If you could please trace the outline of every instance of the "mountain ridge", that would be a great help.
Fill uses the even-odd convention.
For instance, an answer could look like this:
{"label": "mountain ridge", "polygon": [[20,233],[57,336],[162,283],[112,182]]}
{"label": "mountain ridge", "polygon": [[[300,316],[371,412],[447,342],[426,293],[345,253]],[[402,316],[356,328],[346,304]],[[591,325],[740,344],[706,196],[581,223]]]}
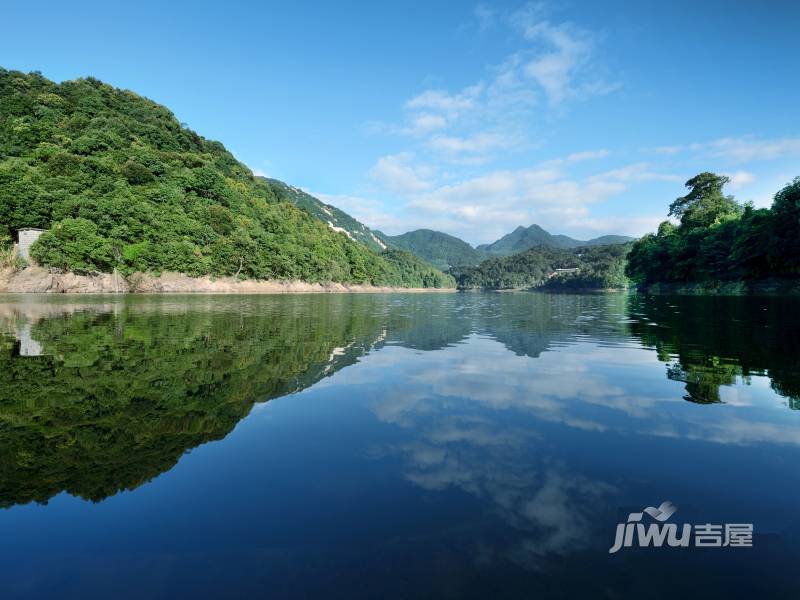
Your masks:
{"label": "mountain ridge", "polygon": [[517,254],[535,247],[543,246],[562,250],[609,245],[624,244],[634,240],[633,237],[609,234],[586,240],[580,240],[561,234],[551,234],[535,223],[528,227],[520,226],[491,244],[482,244],[474,247],[464,240],[447,233],[423,228],[392,236],[377,230],[371,232],[388,246],[411,252],[439,268],[445,270],[455,267],[474,267],[489,258]]}
{"label": "mountain ridge", "polygon": [[428,229],[417,229],[395,236],[389,236],[379,231],[373,232],[389,246],[412,252],[440,269],[447,269],[454,266],[475,266],[486,256],[482,253],[460,238],[447,233]]}
{"label": "mountain ridge", "polygon": [[537,246],[545,246],[562,249],[613,244],[622,244],[635,240],[633,237],[617,235],[605,235],[585,241],[572,238],[562,234],[551,234],[535,223],[527,227],[519,226],[510,233],[489,244],[483,244],[476,247],[476,249],[492,256],[506,256],[522,252]]}

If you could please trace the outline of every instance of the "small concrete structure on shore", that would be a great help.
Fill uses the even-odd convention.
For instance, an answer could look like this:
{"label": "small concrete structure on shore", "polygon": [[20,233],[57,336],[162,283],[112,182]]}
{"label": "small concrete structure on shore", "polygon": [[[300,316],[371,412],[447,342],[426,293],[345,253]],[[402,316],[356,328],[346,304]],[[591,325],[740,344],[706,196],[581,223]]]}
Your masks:
{"label": "small concrete structure on shore", "polygon": [[27,261],[30,259],[30,249],[33,244],[45,230],[34,228],[27,228],[18,230],[18,256]]}

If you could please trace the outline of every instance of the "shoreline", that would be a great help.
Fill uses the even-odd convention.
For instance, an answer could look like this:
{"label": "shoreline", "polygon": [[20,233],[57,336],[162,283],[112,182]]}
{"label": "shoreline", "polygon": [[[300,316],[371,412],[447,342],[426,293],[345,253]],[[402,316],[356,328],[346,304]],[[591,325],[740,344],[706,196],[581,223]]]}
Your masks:
{"label": "shoreline", "polygon": [[794,280],[768,279],[747,281],[743,280],[725,281],[714,280],[701,282],[662,282],[633,288],[635,293],[658,295],[684,295],[707,296],[795,296],[800,295],[800,281]]}
{"label": "shoreline", "polygon": [[134,273],[126,278],[118,273],[80,274],[69,272],[59,273],[40,267],[32,266],[18,271],[13,269],[0,270],[0,293],[7,294],[173,294],[266,294],[323,293],[443,293],[457,292],[456,288],[411,288],[330,282],[312,283],[301,281],[259,280],[238,280],[232,277],[213,278],[209,276],[193,277],[180,273],[166,272],[158,276],[142,273]]}
{"label": "shoreline", "polygon": [[608,294],[613,293],[628,292],[630,288],[549,288],[545,286],[539,286],[537,287],[499,288],[457,288],[457,291],[465,293],[518,293],[522,292],[529,293],[562,294]]}

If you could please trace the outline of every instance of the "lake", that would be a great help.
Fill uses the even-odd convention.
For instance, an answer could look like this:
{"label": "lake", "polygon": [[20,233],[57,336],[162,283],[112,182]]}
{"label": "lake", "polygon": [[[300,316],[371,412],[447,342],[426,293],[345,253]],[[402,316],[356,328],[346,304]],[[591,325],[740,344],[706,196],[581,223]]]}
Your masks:
{"label": "lake", "polygon": [[[46,297],[0,296],[0,576],[3,598],[339,597],[344,598],[800,598],[796,569],[800,561],[800,299],[462,293],[362,295]],[[611,554],[618,525],[691,524],[692,538],[687,546],[640,547],[639,538]],[[663,521],[642,510],[669,501],[678,509]],[[697,545],[699,526],[707,526],[712,545]]]}

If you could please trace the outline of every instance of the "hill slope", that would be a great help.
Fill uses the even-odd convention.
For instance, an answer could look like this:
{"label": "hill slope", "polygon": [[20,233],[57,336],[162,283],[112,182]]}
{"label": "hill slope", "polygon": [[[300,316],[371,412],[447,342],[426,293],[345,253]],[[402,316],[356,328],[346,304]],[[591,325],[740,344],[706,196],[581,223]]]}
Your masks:
{"label": "hill slope", "polygon": [[329,226],[332,230],[342,232],[355,241],[357,241],[378,252],[386,250],[387,246],[379,237],[366,226],[348,214],[334,206],[326,203],[300,189],[275,179],[264,178],[277,197],[307,211],[313,216]]}
{"label": "hill slope", "polygon": [[411,286],[423,285],[423,280],[444,286],[453,282],[449,277],[405,254],[377,254],[287,202],[281,202],[268,182],[256,178],[218,142],[208,141],[179,123],[168,109],[128,91],[119,90],[92,78],[55,84],[37,73],[25,74],[0,68],[0,245],[6,244],[17,229],[28,227],[49,229],[32,248],[32,255],[40,264],[72,270],[111,271],[176,271],[193,275],[235,275],[258,279],[292,279]]}
{"label": "hill slope", "polygon": [[466,242],[454,236],[441,232],[425,229],[421,229],[394,236],[388,236],[380,232],[374,233],[391,247],[402,249],[410,252],[429,262],[440,269],[447,269],[453,266],[475,266],[486,256],[475,249]]}
{"label": "hill slope", "polygon": [[506,256],[524,251],[537,246],[545,246],[565,249],[590,246],[613,244],[620,244],[633,241],[632,237],[613,235],[606,235],[586,241],[579,240],[563,235],[553,235],[534,223],[527,228],[520,226],[510,233],[492,243],[478,246],[477,250],[496,256]]}

